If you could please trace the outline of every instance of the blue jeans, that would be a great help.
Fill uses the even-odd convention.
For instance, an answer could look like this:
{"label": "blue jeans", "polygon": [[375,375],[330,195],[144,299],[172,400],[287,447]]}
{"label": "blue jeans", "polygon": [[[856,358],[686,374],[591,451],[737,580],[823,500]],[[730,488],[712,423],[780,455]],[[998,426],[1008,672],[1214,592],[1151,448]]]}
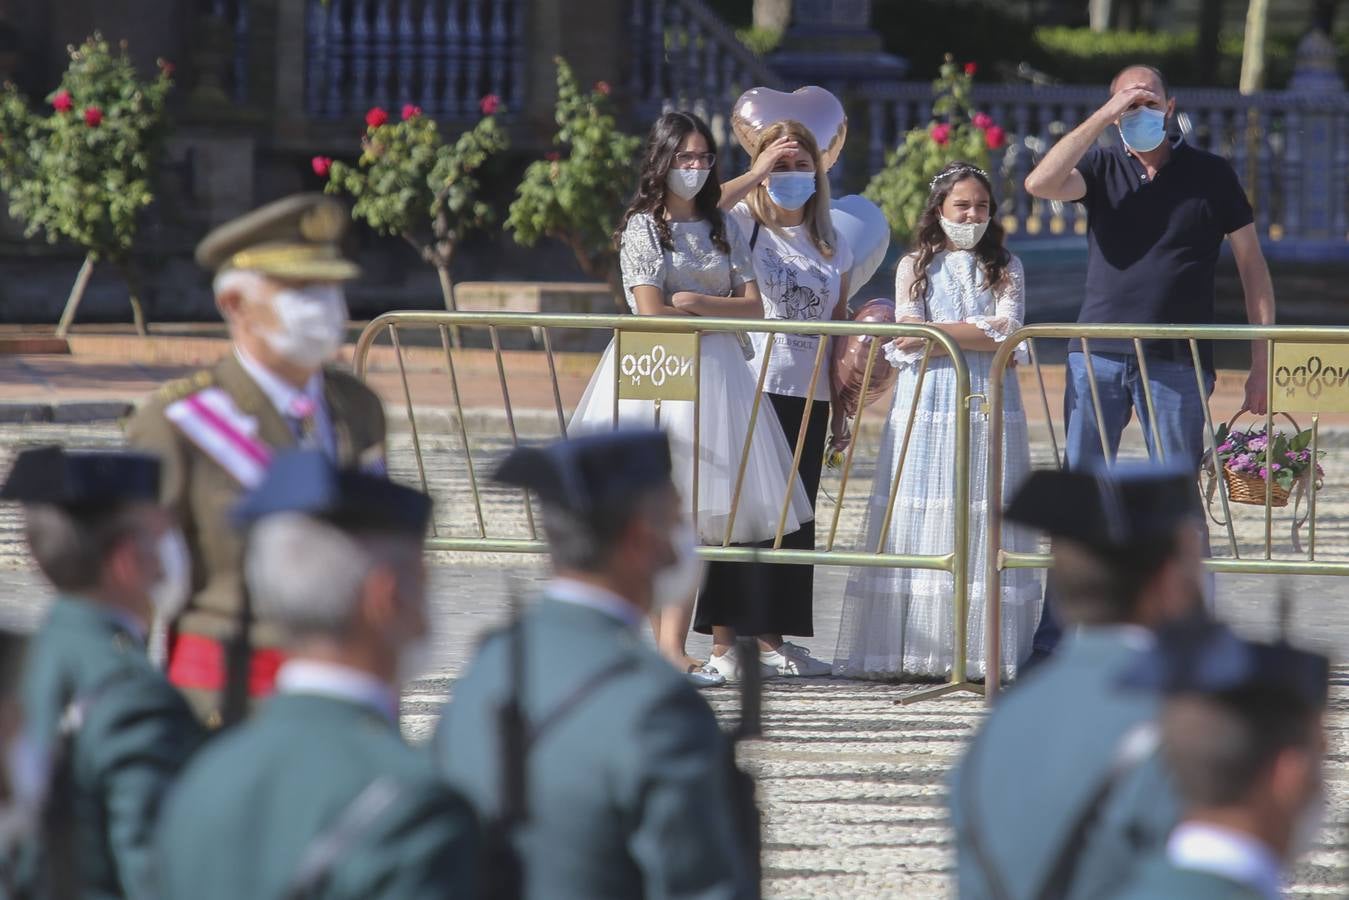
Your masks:
{"label": "blue jeans", "polygon": [[[1085,467],[1108,456],[1114,461],[1123,431],[1134,413],[1138,414],[1150,458],[1159,460],[1163,454],[1169,465],[1188,464],[1197,474],[1204,451],[1205,407],[1214,387],[1214,373],[1204,372],[1204,392],[1201,396],[1192,363],[1147,358],[1148,380],[1157,420],[1157,435],[1153,434],[1139,364],[1135,354],[1091,353],[1107,447],[1103,448],[1095,412],[1085,357],[1080,351],[1068,355],[1067,378],[1064,405],[1067,465],[1070,470]],[[1032,644],[1037,655],[1050,653],[1061,638],[1061,627],[1052,610],[1051,590],[1047,586],[1043,611]],[[1196,485],[1195,503],[1200,502]],[[1158,454],[1158,442],[1165,453]]]}

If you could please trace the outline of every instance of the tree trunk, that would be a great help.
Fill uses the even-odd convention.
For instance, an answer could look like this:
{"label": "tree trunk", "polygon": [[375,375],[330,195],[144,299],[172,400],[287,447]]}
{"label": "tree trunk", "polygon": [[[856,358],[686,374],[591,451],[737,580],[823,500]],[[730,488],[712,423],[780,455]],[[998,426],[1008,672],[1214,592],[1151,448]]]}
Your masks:
{"label": "tree trunk", "polygon": [[753,0],[753,26],[757,29],[775,32],[780,34],[785,31],[790,23],[792,8],[792,0]]}
{"label": "tree trunk", "polygon": [[1225,0],[1202,0],[1200,10],[1197,52],[1198,72],[1201,84],[1216,84],[1220,50],[1220,36]]}
{"label": "tree trunk", "polygon": [[57,338],[65,338],[72,325],[79,305],[86,290],[94,268],[94,257],[92,253],[87,253],[68,298],[67,303],[58,323],[56,334]]}
{"label": "tree trunk", "polygon": [[[445,259],[436,264],[436,268],[444,301],[447,311],[453,313],[458,311],[454,282],[450,271],[449,260]],[[451,325],[450,330],[452,345],[455,349],[461,348],[462,344],[459,326]]]}
{"label": "tree trunk", "polygon": [[1268,16],[1268,0],[1249,0],[1246,24],[1240,83],[1240,91],[1244,94],[1254,93],[1262,89],[1264,80],[1265,56],[1265,39]]}
{"label": "tree trunk", "polygon": [[141,295],[143,291],[143,283],[139,272],[133,261],[118,263],[118,268],[128,288],[129,299],[132,310],[133,321],[137,334],[142,337],[148,336],[148,330],[141,301]]}

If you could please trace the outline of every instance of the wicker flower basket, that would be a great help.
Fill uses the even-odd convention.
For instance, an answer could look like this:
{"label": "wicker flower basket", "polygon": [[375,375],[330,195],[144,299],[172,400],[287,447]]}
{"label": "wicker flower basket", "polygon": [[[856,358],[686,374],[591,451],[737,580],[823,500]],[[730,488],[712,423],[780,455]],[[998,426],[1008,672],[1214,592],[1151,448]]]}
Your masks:
{"label": "wicker flower basket", "polygon": [[[1257,475],[1241,472],[1236,472],[1224,467],[1222,473],[1226,484],[1229,502],[1261,506],[1266,505],[1266,481]],[[1275,482],[1270,487],[1269,499],[1272,507],[1281,508],[1287,506],[1291,492]]]}

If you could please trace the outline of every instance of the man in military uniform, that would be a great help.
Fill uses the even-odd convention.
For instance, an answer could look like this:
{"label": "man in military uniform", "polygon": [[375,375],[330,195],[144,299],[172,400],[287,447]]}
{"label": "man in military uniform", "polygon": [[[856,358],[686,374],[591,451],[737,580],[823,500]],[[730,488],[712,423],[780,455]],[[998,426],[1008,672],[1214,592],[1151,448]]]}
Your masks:
{"label": "man in military uniform", "polygon": [[215,739],[189,767],[167,804],[157,842],[161,895],[166,900],[238,900],[242,898],[347,898],[359,900],[472,897],[477,830],[471,809],[438,776],[430,760],[401,741],[397,719],[398,688],[422,661],[429,633],[422,547],[432,505],[425,494],[355,470],[337,470],[320,452],[297,451],[277,457],[261,485],[244,499],[237,513],[249,530],[245,564],[247,585],[261,613],[283,629],[287,658],[277,678],[277,693],[247,722]]}
{"label": "man in military uniform", "polygon": [[[626,898],[747,898],[755,895],[740,837],[734,830],[726,742],[705,699],[637,633],[650,612],[693,595],[702,573],[692,540],[677,539],[683,509],[672,483],[668,440],[662,433],[615,431],[512,452],[495,474],[498,481],[527,488],[541,498],[544,524],[556,573],[537,605],[504,631],[489,638],[456,686],[432,745],[443,770],[488,824],[506,822],[505,852],[483,879],[523,876],[519,889],[502,895],[552,900],[622,900]],[[507,741],[502,710],[519,709],[523,741]]]}
{"label": "man in military uniform", "polygon": [[22,692],[23,736],[43,770],[35,779],[45,791],[43,823],[38,838],[26,846],[19,881],[35,896],[95,898],[151,897],[151,838],[163,796],[205,734],[183,698],[146,659],[145,641],[154,606],[187,586],[174,577],[177,537],[171,517],[157,502],[160,469],[154,457],[126,452],[78,452],[49,447],[20,452],[0,493],[0,499],[24,503],[26,535],[33,560],[59,593],[27,652]]}
{"label": "man in military uniform", "polygon": [[1146,467],[1116,466],[1112,472],[1035,471],[1012,501],[1005,517],[1046,530],[1052,538],[1052,578],[1060,595],[1060,610],[1075,630],[1061,651],[1015,685],[991,714],[953,774],[949,803],[957,844],[957,872],[961,897],[1007,900],[1095,898],[1116,887],[1141,854],[1161,844],[1179,812],[1155,751],[1156,699],[1118,686],[1119,673],[1149,648],[1156,627],[1201,611],[1201,540],[1194,518],[1192,474]]}
{"label": "man in military uniform", "polygon": [[194,596],[172,623],[167,646],[168,678],[182,689],[202,717],[213,725],[242,714],[246,698],[268,694],[281,661],[276,630],[254,616],[242,587],[241,540],[228,521],[228,511],[245,491],[258,485],[276,451],[301,445],[321,450],[339,464],[383,471],[385,425],[381,401],[353,376],[324,364],[337,354],[346,332],[347,314],[341,283],[358,275],[358,267],[341,256],[337,245],[349,220],[341,205],[321,195],[298,195],[279,200],[212,231],[197,248],[197,262],[215,273],[216,302],[229,328],[234,350],[213,368],[168,385],[143,405],[127,426],[131,445],[155,452],[164,461],[162,498],[181,517],[191,551]]}
{"label": "man in military uniform", "polygon": [[1143,866],[1117,900],[1180,898],[1187,900],[1280,900],[1286,873],[1319,836],[1326,805],[1323,766],[1326,743],[1324,718],[1328,696],[1329,666],[1325,657],[1286,645],[1245,642],[1223,627],[1176,630],[1124,677],[1124,684],[1160,692],[1166,697],[1161,717],[1162,754],[1184,806],[1184,817],[1170,837],[1165,850]]}

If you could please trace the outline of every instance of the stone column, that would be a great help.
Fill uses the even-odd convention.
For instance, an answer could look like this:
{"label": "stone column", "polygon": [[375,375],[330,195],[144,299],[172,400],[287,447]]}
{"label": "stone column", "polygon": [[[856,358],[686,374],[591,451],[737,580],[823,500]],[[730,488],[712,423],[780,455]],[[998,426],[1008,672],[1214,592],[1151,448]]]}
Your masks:
{"label": "stone column", "polygon": [[624,0],[587,0],[584,4],[560,3],[555,0],[532,0],[528,3],[526,89],[523,118],[529,127],[541,136],[554,130],[553,111],[556,95],[556,73],[553,57],[562,56],[570,64],[581,87],[585,88],[600,80],[609,81],[620,93],[623,61],[632,40],[625,30],[629,20],[628,5]]}
{"label": "stone column", "polygon": [[1313,29],[1298,44],[1295,69],[1287,95],[1292,104],[1306,104],[1299,123],[1301,160],[1296,177],[1295,197],[1287,198],[1301,207],[1297,233],[1288,236],[1314,240],[1345,239],[1346,217],[1342,202],[1349,173],[1346,169],[1346,153],[1342,143],[1349,131],[1343,112],[1335,113],[1320,108],[1315,99],[1341,95],[1346,87],[1338,72],[1335,45],[1322,31]]}
{"label": "stone column", "polygon": [[909,68],[906,60],[883,51],[881,37],[870,27],[872,0],[794,0],[792,21],[779,50],[769,58],[769,63],[790,87],[817,84],[833,92],[843,103],[849,114],[849,135],[844,155],[830,174],[836,191],[844,186],[857,187],[865,175],[867,137],[866,106],[863,90],[868,83],[900,80]]}

